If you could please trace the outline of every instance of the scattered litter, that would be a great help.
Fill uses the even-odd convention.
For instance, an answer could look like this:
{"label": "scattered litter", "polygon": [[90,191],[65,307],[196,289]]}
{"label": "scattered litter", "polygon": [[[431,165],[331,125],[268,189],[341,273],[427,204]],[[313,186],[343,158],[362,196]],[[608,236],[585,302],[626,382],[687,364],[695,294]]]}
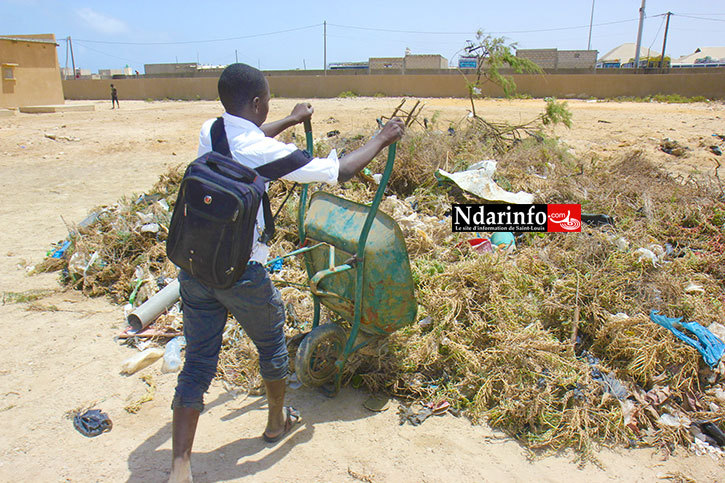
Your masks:
{"label": "scattered litter", "polygon": [[280,258],[274,259],[267,269],[269,273],[276,273],[281,271],[283,267],[284,263],[284,259]]}
{"label": "scattered litter", "polygon": [[490,241],[491,245],[493,245],[501,249],[512,248],[512,249],[516,247],[515,240],[513,233],[509,232],[496,232],[491,234]]}
{"label": "scattered litter", "polygon": [[49,139],[59,141],[57,140],[72,141],[70,142],[80,141],[80,139],[79,138],[62,135],[55,134],[51,133],[44,133],[44,136]]}
{"label": "scattered litter", "polygon": [[183,334],[178,331],[173,331],[169,332],[164,329],[158,329],[153,326],[148,326],[137,332],[136,332],[133,327],[128,326],[121,333],[116,336],[117,339],[146,338],[162,337],[163,338],[172,338]]}
{"label": "scattered litter", "polygon": [[725,433],[715,424],[711,422],[704,422],[700,424],[702,432],[706,435],[710,437],[716,442],[719,447],[725,447]]}
{"label": "scattered litter", "polygon": [[67,249],[71,246],[72,242],[69,240],[65,240],[56,248],[51,251],[48,256],[55,259],[59,259],[63,258]]}
{"label": "scattered litter", "polygon": [[[405,398],[428,400],[444,394],[452,405],[465,407],[467,416],[508,432],[529,448],[549,450],[577,447],[585,454],[604,440],[617,444],[649,444],[667,449],[688,443],[681,430],[658,430],[660,413],[680,419],[682,413],[694,421],[719,421],[725,404],[722,384],[725,362],[708,372],[699,355],[650,321],[642,306],[682,307],[699,320],[719,320],[722,306],[714,287],[720,287],[725,279],[722,242],[723,210],[719,187],[672,178],[640,154],[629,154],[606,163],[591,163],[583,171],[554,143],[515,143],[515,150],[493,148],[487,126],[462,120],[446,135],[431,129],[402,139],[398,152],[400,159],[393,170],[387,192],[381,208],[397,221],[405,237],[423,320],[397,333],[394,342],[383,346],[373,341],[347,366],[344,379],[375,394],[391,390]],[[92,296],[110,296],[121,308],[132,298],[138,306],[176,277],[177,269],[166,260],[163,244],[181,173],[168,172],[150,192],[95,209],[88,226],[68,225],[73,243],[58,262],[64,283]],[[549,236],[533,233],[516,238],[516,257],[474,256],[470,238],[484,239],[488,234],[451,233],[450,205],[461,193],[455,188],[449,194],[433,173],[440,167],[453,172],[466,166],[476,167],[468,176],[482,170],[499,190],[523,190],[542,202],[572,202],[617,221],[617,233],[606,224],[578,235]],[[264,386],[256,365],[256,349],[236,323],[224,331],[218,377],[250,394]],[[288,336],[309,329],[314,310],[312,300],[293,285],[307,280],[304,262],[292,258],[283,265],[288,286],[280,287],[288,313]],[[182,334],[178,304],[145,330],[120,337],[128,344],[148,349],[159,343],[150,336],[170,338]],[[282,210],[278,219],[279,235],[270,246],[272,259],[297,247],[295,210]],[[365,182],[324,189],[364,205],[370,202],[375,172],[383,172],[380,158],[372,163]],[[351,152],[366,136],[321,138],[331,148]],[[657,407],[645,401],[645,389],[669,387],[670,397]],[[662,268],[644,271],[634,252],[639,246],[649,251]],[[578,352],[585,347],[601,359],[598,379]],[[273,205],[290,191],[288,183],[271,183],[269,190]],[[139,231],[145,223],[136,213],[152,215],[145,220],[161,227],[155,236]],[[694,282],[707,291],[695,301],[682,290]],[[74,253],[80,253],[79,269],[85,276],[71,275],[67,264]],[[581,322],[573,345],[571,332],[575,307],[581,308]],[[502,159],[497,166],[491,158],[476,166],[483,154]],[[412,413],[435,409],[415,404]],[[87,265],[93,253],[98,253],[95,264]],[[290,389],[300,384],[290,377]],[[663,246],[649,245],[659,239]]]}
{"label": "scattered litter", "polygon": [[367,409],[374,412],[382,412],[390,408],[390,398],[385,395],[372,395],[363,402],[363,406]]}
{"label": "scattered litter", "polygon": [[289,387],[294,390],[298,389],[302,387],[302,383],[297,379],[296,373],[292,372],[288,378],[287,382]]}
{"label": "scattered litter", "polygon": [[156,223],[148,223],[150,224],[143,225],[140,230],[143,233],[158,233],[160,228],[158,224]]}
{"label": "scattered litter", "polygon": [[[698,350],[703,357],[704,361],[712,368],[717,366],[725,350],[725,344],[707,329],[696,322],[682,322],[682,317],[678,318],[671,318],[661,315],[656,310],[652,310],[650,314],[650,319],[654,322],[664,327],[669,330],[677,337],[684,342]],[[689,336],[684,333],[684,329],[695,337],[695,338]]]}
{"label": "scattered litter", "polygon": [[149,348],[132,356],[121,363],[121,374],[125,374],[130,375],[152,364],[159,359],[164,356],[164,349],[158,348]]}
{"label": "scattered litter", "polygon": [[685,287],[684,292],[687,293],[703,293],[704,295],[705,291],[704,288],[700,285],[691,282]]}
{"label": "scattered litter", "polygon": [[692,443],[691,448],[694,453],[698,456],[709,455],[715,458],[725,457],[725,451],[721,450],[721,449],[711,445],[706,442],[701,438],[695,437],[695,441]]}
{"label": "scattered litter", "polygon": [[328,138],[332,137],[337,136],[341,133],[340,132],[339,130],[332,130],[326,133]]}
{"label": "scattered litter", "polygon": [[654,267],[659,267],[659,259],[655,253],[649,249],[645,248],[639,248],[633,253],[638,256],[638,261],[642,262],[643,261],[650,261]]}
{"label": "scattered litter", "polygon": [[86,437],[94,437],[111,430],[113,426],[112,422],[108,415],[99,409],[90,409],[81,414],[76,414],[73,419],[73,424],[76,430],[77,430]]}
{"label": "scattered litter", "polygon": [[658,418],[657,422],[662,426],[672,427],[677,428],[688,428],[691,424],[689,420],[676,416],[674,416],[668,413],[664,413]]}
{"label": "scattered litter", "polygon": [[722,154],[722,148],[721,150],[720,146],[714,145],[709,147],[710,151],[714,154],[718,156],[721,156]]}
{"label": "scattered litter", "polygon": [[660,143],[660,149],[664,152],[671,155],[679,157],[684,157],[687,153],[687,148],[676,141],[669,138],[664,138]]}
{"label": "scattered litter", "polygon": [[186,345],[186,340],[184,336],[177,336],[167,343],[164,350],[163,359],[161,370],[164,373],[178,372],[181,368],[181,351]]}
{"label": "scattered litter", "polygon": [[466,170],[469,171],[483,170],[489,177],[493,177],[495,173],[497,166],[497,160],[483,160],[472,164]]}
{"label": "scattered litter", "polygon": [[467,240],[467,241],[473,250],[483,253],[489,253],[493,252],[493,247],[490,239],[486,238],[475,238]]}
{"label": "scattered litter", "polygon": [[616,227],[613,219],[611,216],[604,214],[589,214],[581,213],[581,221],[586,224],[590,226],[596,226],[611,225],[612,227]]}
{"label": "scattered litter", "polygon": [[441,401],[437,402],[429,402],[421,405],[422,407],[417,410],[413,409],[412,406],[400,406],[399,411],[399,424],[402,425],[407,422],[414,426],[417,426],[421,424],[428,418],[434,415],[439,416],[451,412],[456,416],[458,415],[458,411],[454,410],[448,401]]}
{"label": "scattered litter", "polygon": [[153,217],[154,217],[153,213],[147,213],[137,212],[136,214],[139,218],[142,223],[147,224],[151,223],[153,221]]}
{"label": "scattered litter", "polygon": [[659,406],[668,400],[671,395],[670,387],[666,386],[662,387],[656,386],[645,394],[645,399],[651,404],[655,406]]}
{"label": "scattered litter", "polygon": [[599,383],[602,388],[608,393],[620,400],[624,400],[628,398],[630,393],[628,389],[618,380],[599,367],[600,360],[590,354],[583,354],[591,368],[591,375],[594,380]]}
{"label": "scattered litter", "polygon": [[480,198],[491,201],[499,201],[516,204],[532,204],[534,200],[534,195],[521,191],[517,193],[512,193],[505,190],[498,186],[489,173],[489,169],[481,169],[465,171],[454,173],[449,173],[439,168],[436,172],[437,178],[453,182],[461,189]]}
{"label": "scattered litter", "polygon": [[630,245],[628,240],[626,238],[622,237],[617,237],[614,243],[620,251],[626,251],[628,250]]}

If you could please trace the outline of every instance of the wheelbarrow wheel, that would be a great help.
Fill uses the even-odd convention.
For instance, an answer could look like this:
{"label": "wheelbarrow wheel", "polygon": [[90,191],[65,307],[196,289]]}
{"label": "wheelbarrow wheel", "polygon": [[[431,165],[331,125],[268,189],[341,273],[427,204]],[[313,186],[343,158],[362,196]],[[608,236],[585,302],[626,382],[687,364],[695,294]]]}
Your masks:
{"label": "wheelbarrow wheel", "polygon": [[291,373],[295,372],[295,361],[297,352],[301,343],[304,339],[310,332],[302,332],[304,333],[299,333],[291,337],[286,343],[289,355],[289,370]]}
{"label": "wheelbarrow wheel", "polygon": [[304,338],[297,351],[295,359],[295,370],[298,380],[307,386],[316,387],[320,386],[332,379],[337,370],[335,363],[341,358],[347,339],[346,331],[338,325],[333,323],[329,323],[317,326]]}

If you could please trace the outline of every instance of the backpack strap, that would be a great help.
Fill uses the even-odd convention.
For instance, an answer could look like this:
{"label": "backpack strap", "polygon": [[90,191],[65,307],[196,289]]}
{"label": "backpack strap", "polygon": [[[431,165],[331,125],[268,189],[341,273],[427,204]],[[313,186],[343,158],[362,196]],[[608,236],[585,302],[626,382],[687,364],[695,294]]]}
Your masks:
{"label": "backpack strap", "polygon": [[220,154],[230,157],[232,157],[226,134],[222,117],[218,117],[212,125],[210,134],[212,146],[212,150]]}
{"label": "backpack strap", "polygon": [[[255,170],[259,175],[270,180],[278,179],[304,166],[310,162],[312,158],[306,151],[296,150],[288,155],[279,159],[258,167]],[[218,117],[212,125],[210,134],[212,146],[212,150],[228,157],[233,158],[230,149],[222,117]],[[265,229],[260,237],[259,241],[265,244],[271,240],[275,232],[275,220],[277,216],[272,214],[271,205],[266,189],[262,197],[262,206],[265,223]],[[284,201],[277,212],[278,215],[282,208],[289,197],[289,195]]]}

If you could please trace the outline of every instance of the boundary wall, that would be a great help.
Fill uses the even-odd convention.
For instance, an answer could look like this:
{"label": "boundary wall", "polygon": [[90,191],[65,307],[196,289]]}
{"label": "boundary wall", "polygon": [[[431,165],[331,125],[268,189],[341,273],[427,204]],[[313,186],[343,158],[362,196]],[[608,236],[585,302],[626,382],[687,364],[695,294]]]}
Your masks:
{"label": "boundary wall", "polygon": [[[514,75],[518,93],[534,97],[581,98],[613,98],[621,96],[643,97],[658,94],[677,94],[687,97],[703,96],[710,99],[725,99],[725,71],[712,72],[652,74],[622,74],[616,75],[582,74]],[[296,98],[325,98],[336,97],[342,92],[351,91],[360,96],[467,97],[466,80],[460,75],[281,75],[267,74],[273,96]],[[63,81],[63,89],[66,100],[110,99],[110,83],[114,84],[118,90],[119,98],[128,100],[163,99],[194,99],[213,100],[217,98],[217,77],[181,78],[141,78],[92,80],[74,79]],[[481,88],[484,96],[499,97],[503,95],[502,90],[489,82]]]}

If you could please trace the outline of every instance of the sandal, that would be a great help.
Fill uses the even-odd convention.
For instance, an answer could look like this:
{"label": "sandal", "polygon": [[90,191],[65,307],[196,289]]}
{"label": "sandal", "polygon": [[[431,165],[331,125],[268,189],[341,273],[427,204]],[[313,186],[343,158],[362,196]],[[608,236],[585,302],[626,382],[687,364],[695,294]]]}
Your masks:
{"label": "sandal", "polygon": [[283,408],[286,414],[285,424],[283,430],[280,434],[273,437],[268,436],[265,431],[262,436],[265,442],[270,443],[275,443],[279,441],[289,433],[295,425],[301,423],[302,419],[300,414],[297,410],[290,406],[287,406]]}

